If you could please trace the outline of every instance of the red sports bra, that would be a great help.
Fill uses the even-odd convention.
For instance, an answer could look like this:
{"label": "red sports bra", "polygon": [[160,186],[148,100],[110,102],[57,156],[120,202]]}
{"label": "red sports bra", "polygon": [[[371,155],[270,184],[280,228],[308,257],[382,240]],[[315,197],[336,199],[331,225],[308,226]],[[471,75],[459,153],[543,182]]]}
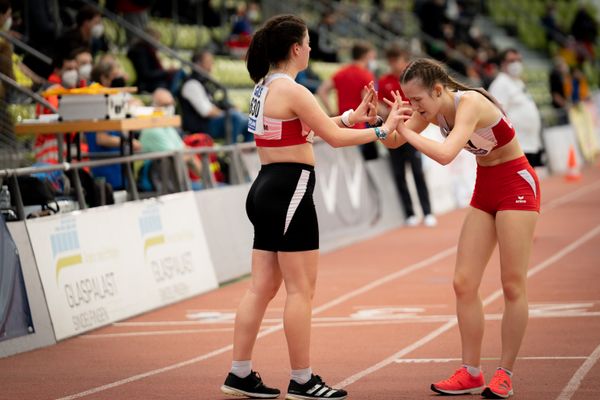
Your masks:
{"label": "red sports bra", "polygon": [[312,136],[311,129],[298,118],[288,120],[284,120],[263,116],[264,104],[268,90],[268,85],[274,80],[278,78],[286,78],[294,81],[289,75],[281,73],[277,73],[268,76],[254,87],[250,108],[248,128],[250,132],[254,134],[256,145],[258,147],[279,147],[297,145],[312,141]]}
{"label": "red sports bra", "polygon": [[[464,148],[466,150],[477,156],[485,156],[495,149],[503,146],[512,140],[515,135],[515,131],[513,126],[505,115],[501,113],[499,119],[495,123],[488,127],[478,129],[474,131]],[[448,136],[450,131],[449,127],[444,117],[438,113],[437,120],[441,133],[444,137]],[[457,107],[461,96],[465,92],[457,91],[455,98],[455,107]]]}

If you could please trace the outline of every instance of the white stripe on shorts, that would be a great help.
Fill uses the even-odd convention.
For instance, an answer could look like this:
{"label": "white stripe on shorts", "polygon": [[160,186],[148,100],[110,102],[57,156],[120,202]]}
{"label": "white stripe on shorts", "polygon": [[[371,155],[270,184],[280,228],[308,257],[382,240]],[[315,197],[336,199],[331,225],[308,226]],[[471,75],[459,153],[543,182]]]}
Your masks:
{"label": "white stripe on shorts", "polygon": [[310,176],[310,171],[303,169],[299,179],[294,193],[290,201],[287,212],[284,230],[284,236],[286,232],[298,206],[302,199],[306,191],[307,187],[308,180]]}
{"label": "white stripe on shorts", "polygon": [[524,169],[519,171],[518,172],[518,173],[531,187],[533,191],[535,197],[537,198],[536,187],[535,181],[533,177],[528,170]]}

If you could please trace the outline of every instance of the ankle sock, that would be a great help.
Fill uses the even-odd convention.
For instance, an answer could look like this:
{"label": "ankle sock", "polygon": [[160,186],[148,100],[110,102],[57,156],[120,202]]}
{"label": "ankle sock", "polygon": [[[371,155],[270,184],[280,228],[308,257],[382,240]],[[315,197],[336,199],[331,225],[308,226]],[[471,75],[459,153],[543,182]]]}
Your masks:
{"label": "ankle sock", "polygon": [[252,364],[251,360],[237,361],[233,360],[232,363],[231,371],[230,372],[242,379],[250,375],[251,371]]}
{"label": "ankle sock", "polygon": [[499,370],[503,370],[505,372],[512,378],[513,372],[507,369],[502,367],[498,367],[497,369]]}
{"label": "ankle sock", "polygon": [[299,384],[304,384],[310,380],[312,375],[312,370],[309,366],[308,368],[296,370],[292,370],[291,373],[291,379],[295,381]]}
{"label": "ankle sock", "polygon": [[468,365],[464,364],[466,365],[462,365],[467,369],[467,371],[470,375],[474,377],[478,377],[479,376],[481,372],[481,368]]}

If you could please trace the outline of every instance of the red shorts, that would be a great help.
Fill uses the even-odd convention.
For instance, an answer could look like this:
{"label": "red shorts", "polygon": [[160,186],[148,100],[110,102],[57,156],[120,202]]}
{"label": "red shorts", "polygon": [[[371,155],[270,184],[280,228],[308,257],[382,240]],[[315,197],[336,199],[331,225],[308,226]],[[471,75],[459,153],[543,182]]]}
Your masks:
{"label": "red shorts", "polygon": [[470,205],[475,208],[479,209],[493,215],[498,211],[507,210],[540,211],[540,187],[538,177],[525,156],[494,166],[489,167],[477,166],[477,176],[474,190]]}

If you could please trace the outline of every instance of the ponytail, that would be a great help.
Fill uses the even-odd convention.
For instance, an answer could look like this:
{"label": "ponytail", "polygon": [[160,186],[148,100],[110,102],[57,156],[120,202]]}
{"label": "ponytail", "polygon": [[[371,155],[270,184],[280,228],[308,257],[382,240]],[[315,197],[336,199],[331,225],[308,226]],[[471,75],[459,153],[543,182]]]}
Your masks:
{"label": "ponytail", "polygon": [[265,33],[263,28],[254,34],[246,54],[246,63],[247,69],[252,80],[257,83],[267,74],[270,66],[268,55],[268,48],[265,42]]}
{"label": "ponytail", "polygon": [[446,87],[454,90],[467,91],[475,91],[481,94],[499,108],[504,115],[505,113],[498,101],[488,92],[482,88],[475,88],[467,86],[456,80],[448,74],[444,65],[431,59],[423,58],[419,58],[410,63],[403,74],[401,81],[403,84],[414,79],[420,79],[423,86],[431,90],[436,83],[440,83]]}
{"label": "ponytail", "polygon": [[250,43],[246,56],[246,63],[248,71],[252,80],[257,83],[266,76],[271,66],[276,65],[280,62],[285,60],[289,57],[290,51],[290,47],[294,44],[301,44],[307,31],[306,23],[299,17],[292,15],[281,15],[270,18],[254,35]]}

